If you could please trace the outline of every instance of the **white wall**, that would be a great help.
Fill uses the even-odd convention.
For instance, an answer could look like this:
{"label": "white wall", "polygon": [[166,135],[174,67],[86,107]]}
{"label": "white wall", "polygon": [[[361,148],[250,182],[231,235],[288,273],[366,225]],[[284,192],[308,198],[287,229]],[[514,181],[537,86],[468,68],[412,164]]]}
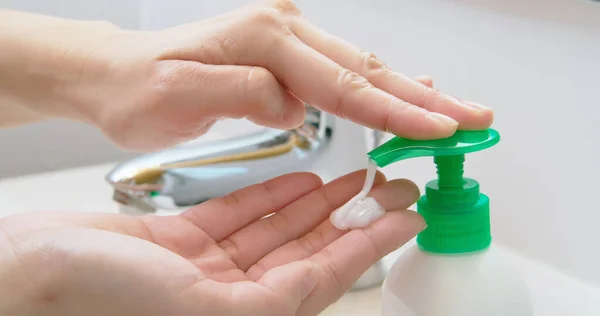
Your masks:
{"label": "white wall", "polygon": [[[600,72],[600,4],[582,0],[505,0],[497,1],[475,0],[344,0],[297,0],[306,16],[321,27],[376,53],[392,67],[409,75],[430,74],[435,76],[437,86],[458,96],[479,101],[493,106],[497,112],[495,127],[501,131],[503,139],[497,147],[468,158],[466,174],[479,180],[483,191],[492,197],[494,235],[497,240],[529,256],[548,263],[570,275],[600,286],[600,248],[596,245],[600,238],[600,216],[595,201],[600,173],[597,163],[600,157],[600,133],[595,128],[600,122],[600,90],[597,77]],[[13,131],[0,131],[0,145],[20,146],[19,152],[3,153],[0,175],[9,173],[9,165],[21,172],[119,158],[123,154],[113,149],[93,129],[65,123],[46,123]],[[136,8],[135,1],[15,0],[8,2],[9,6],[74,17],[106,18],[124,26],[154,29],[189,21],[215,14],[250,1],[140,0],[141,6]],[[409,177],[422,185],[435,175],[432,163],[424,159],[391,166],[385,169],[390,177]],[[7,0],[0,0],[0,5],[6,5]]]}
{"label": "white wall", "polygon": [[[60,121],[48,121],[17,128],[0,130],[0,178],[63,168],[123,159],[132,155],[117,149],[105,139],[100,132],[89,126],[72,122]],[[76,19],[89,19],[108,20],[120,26],[127,28],[137,28],[139,24],[139,5],[138,0],[105,0],[101,1],[79,0],[0,0],[0,7],[52,15]]]}

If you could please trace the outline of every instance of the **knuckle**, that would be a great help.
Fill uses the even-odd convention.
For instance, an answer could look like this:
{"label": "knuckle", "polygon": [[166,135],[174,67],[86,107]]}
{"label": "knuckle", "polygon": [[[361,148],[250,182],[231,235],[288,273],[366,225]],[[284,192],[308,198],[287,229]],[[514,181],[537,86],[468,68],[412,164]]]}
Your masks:
{"label": "knuckle", "polygon": [[353,94],[363,90],[373,88],[373,85],[365,78],[357,73],[341,67],[337,70],[337,86],[340,88],[334,103],[334,114],[342,118],[346,118],[345,110],[350,99],[354,97]]}
{"label": "knuckle", "polygon": [[264,7],[254,12],[254,13],[251,17],[252,21],[257,24],[267,27],[267,28],[280,30],[283,29],[287,29],[286,22],[285,24],[284,18],[280,11],[274,8],[270,7]]}
{"label": "knuckle", "polygon": [[170,95],[173,90],[179,85],[184,82],[194,81],[198,80],[197,76],[202,73],[197,68],[189,66],[193,64],[172,60],[154,62],[150,67],[149,80],[151,95],[166,96]]}
{"label": "knuckle", "polygon": [[372,73],[385,72],[389,71],[386,65],[380,60],[377,57],[374,53],[370,52],[362,52],[360,55],[361,65],[362,69],[368,74]]}
{"label": "knuckle", "polygon": [[165,113],[169,113],[169,119],[165,126],[166,132],[173,134],[173,136],[183,139],[187,139],[192,138],[198,135],[199,129],[204,129],[207,122],[206,119],[200,122],[193,117],[193,119],[183,112],[169,112],[167,106],[179,101],[178,94],[179,86],[186,82],[197,81],[202,74],[197,68],[190,66],[192,64],[175,61],[160,61],[153,64],[151,67],[147,86],[140,90],[140,94],[137,102],[147,115],[152,115],[158,118],[162,117]]}
{"label": "knuckle", "polygon": [[425,108],[434,109],[435,104],[437,100],[439,100],[444,97],[444,95],[440,90],[433,88],[428,87],[423,85],[421,89],[422,89],[419,100],[418,98],[419,105]]}
{"label": "knuckle", "polygon": [[247,51],[246,44],[238,32],[232,29],[231,31],[225,32],[216,37],[211,43],[208,43],[206,49],[211,59],[217,63],[226,63],[237,64],[239,56],[242,52]]}
{"label": "knuckle", "polygon": [[355,72],[349,70],[345,68],[340,67],[337,72],[337,82],[340,87],[344,90],[350,90],[350,92],[360,91],[361,90],[371,88],[373,87],[371,83],[365,78],[359,74]]}
{"label": "knuckle", "polygon": [[174,91],[180,79],[181,66],[177,63],[160,61],[151,64],[146,74],[146,80],[139,83],[133,92],[129,101],[133,105],[121,111],[123,115],[129,117],[134,116],[151,117],[162,111],[163,104],[168,104],[174,98]]}
{"label": "knuckle", "polygon": [[241,28],[248,30],[244,32],[248,35],[246,46],[253,46],[260,51],[266,53],[270,51],[275,50],[288,40],[289,38],[294,36],[294,34],[287,24],[285,16],[275,8],[269,6],[265,6],[251,11],[246,17],[241,20]]}
{"label": "knuckle", "polygon": [[385,119],[384,128],[386,132],[391,133],[396,132],[391,129],[391,125],[398,125],[392,123],[398,120],[399,117],[403,116],[408,109],[413,105],[401,99],[396,103],[389,106],[385,114]]}
{"label": "knuckle", "polygon": [[151,87],[160,91],[166,90],[174,85],[177,79],[179,71],[181,71],[178,63],[174,63],[162,61],[158,61],[160,62],[153,63],[150,70],[150,76],[149,76]]}
{"label": "knuckle", "polygon": [[278,11],[284,14],[294,16],[301,16],[301,12],[294,2],[293,0],[271,0],[270,2],[273,7]]}

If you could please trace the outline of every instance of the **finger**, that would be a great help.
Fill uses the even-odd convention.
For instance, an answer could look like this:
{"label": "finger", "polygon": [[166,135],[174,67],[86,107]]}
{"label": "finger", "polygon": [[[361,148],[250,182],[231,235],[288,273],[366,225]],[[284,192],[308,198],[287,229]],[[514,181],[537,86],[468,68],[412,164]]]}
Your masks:
{"label": "finger", "polygon": [[[254,20],[238,33],[224,35],[206,42],[205,47],[208,52],[216,50],[223,53],[218,54],[202,53],[195,49],[167,53],[161,58],[170,59],[184,59],[210,61],[214,64],[256,65],[269,70],[281,84],[298,98],[325,111],[375,129],[388,131],[400,136],[416,139],[441,138],[451,136],[456,130],[458,123],[447,116],[422,109],[373,86],[363,77],[342,67],[317,51],[303,43],[288,30],[283,18],[269,10],[262,9],[250,17]],[[244,48],[244,53],[236,52],[240,47]],[[264,32],[266,24],[268,31]]]}
{"label": "finger", "polygon": [[[226,250],[238,267],[244,271],[261,258],[276,248],[291,240],[303,235],[325,220],[334,209],[340,206],[360,191],[365,179],[366,171],[354,172],[331,182],[297,200],[273,215],[253,223],[241,229],[219,243],[220,247]],[[376,180],[377,184],[385,182],[384,174],[378,173]]]}
{"label": "finger", "polygon": [[273,293],[280,297],[280,302],[284,302],[285,306],[279,307],[280,315],[295,315],[302,302],[315,288],[319,282],[322,271],[319,266],[312,262],[308,261],[298,261],[272,269],[263,275],[258,281],[258,283],[268,288]]}
{"label": "finger", "polygon": [[425,226],[423,219],[416,212],[404,210],[387,212],[385,216],[364,229],[355,229],[347,233],[309,259],[322,267],[326,276],[304,301],[296,315],[314,315],[338,299],[374,264],[386,255],[403,245],[419,233]]}
{"label": "finger", "polygon": [[320,29],[303,19],[293,19],[291,23],[292,30],[303,42],[344,67],[363,76],[377,87],[405,101],[431,111],[444,114],[458,121],[461,129],[478,129],[490,127],[493,119],[492,111],[486,107],[468,102],[464,102],[420,83],[408,77],[392,71],[373,54],[363,52],[351,44]]}
{"label": "finger", "polygon": [[224,65],[209,65],[193,61],[175,60],[164,60],[156,63],[156,84],[164,94],[165,100],[171,105],[180,105],[176,112],[172,107],[165,107],[164,111],[168,111],[169,118],[178,113],[184,121],[200,121],[206,119],[207,113],[213,118],[240,118],[245,117],[258,124],[275,128],[288,129],[301,125],[304,119],[305,111],[303,102],[283,88],[273,75],[266,69],[259,67]]}
{"label": "finger", "polygon": [[252,222],[271,213],[276,212],[301,197],[322,186],[322,180],[316,175],[309,173],[295,173],[282,176],[238,190],[224,197],[212,199],[182,213],[181,215],[212,237],[217,242]]}
{"label": "finger", "polygon": [[297,39],[290,37],[277,46],[277,55],[269,57],[266,67],[277,77],[280,82],[302,100],[325,111],[375,129],[388,131],[397,135],[414,139],[426,139],[447,137],[452,135],[456,130],[458,123],[445,115],[428,111],[422,108],[415,106],[376,87],[363,77],[356,73],[342,67]]}
{"label": "finger", "polygon": [[[314,229],[301,237],[296,233],[288,235],[286,239],[291,241],[271,252],[259,261],[247,271],[247,275],[251,278],[256,278],[266,271],[280,265],[287,264],[287,263],[308,258],[347,233],[347,231],[341,231],[334,227],[329,220],[324,220]],[[369,195],[375,199],[385,210],[399,209],[405,209],[414,203],[419,197],[419,189],[415,184],[407,180],[397,179],[374,187]],[[284,211],[290,209],[290,213],[288,223],[292,223],[303,215],[301,210],[292,210],[293,204]],[[336,208],[340,206],[351,197],[347,196],[344,201],[335,206],[327,208],[328,209],[318,216],[328,218],[330,213]],[[295,237],[300,239],[291,239]]]}

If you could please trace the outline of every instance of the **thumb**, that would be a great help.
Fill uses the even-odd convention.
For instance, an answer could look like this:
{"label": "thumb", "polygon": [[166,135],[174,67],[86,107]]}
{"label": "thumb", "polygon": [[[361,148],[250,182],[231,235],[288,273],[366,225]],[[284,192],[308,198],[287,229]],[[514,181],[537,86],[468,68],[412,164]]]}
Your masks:
{"label": "thumb", "polygon": [[289,303],[295,312],[299,308],[302,302],[316,287],[319,282],[322,270],[316,263],[307,260],[294,262],[274,268],[265,273],[258,281],[258,283],[268,288],[277,295],[285,299],[289,300]]}

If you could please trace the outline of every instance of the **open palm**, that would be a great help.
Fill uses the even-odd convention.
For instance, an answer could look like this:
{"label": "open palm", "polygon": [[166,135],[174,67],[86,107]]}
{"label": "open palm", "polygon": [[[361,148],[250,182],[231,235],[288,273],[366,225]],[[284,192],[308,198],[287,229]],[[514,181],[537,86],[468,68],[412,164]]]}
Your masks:
{"label": "open palm", "polygon": [[31,282],[30,296],[37,298],[29,307],[34,315],[316,315],[340,297],[372,264],[410,239],[425,226],[417,214],[406,210],[419,196],[417,186],[406,180],[386,181],[382,174],[378,175],[371,195],[390,212],[367,228],[343,231],[334,228],[328,221],[329,214],[360,190],[365,173],[361,170],[324,185],[318,177],[309,173],[291,174],[242,189],[222,198],[212,199],[177,216],[132,216],[117,214],[31,213],[0,220],[0,230],[7,236],[19,268],[15,276],[24,275]]}

